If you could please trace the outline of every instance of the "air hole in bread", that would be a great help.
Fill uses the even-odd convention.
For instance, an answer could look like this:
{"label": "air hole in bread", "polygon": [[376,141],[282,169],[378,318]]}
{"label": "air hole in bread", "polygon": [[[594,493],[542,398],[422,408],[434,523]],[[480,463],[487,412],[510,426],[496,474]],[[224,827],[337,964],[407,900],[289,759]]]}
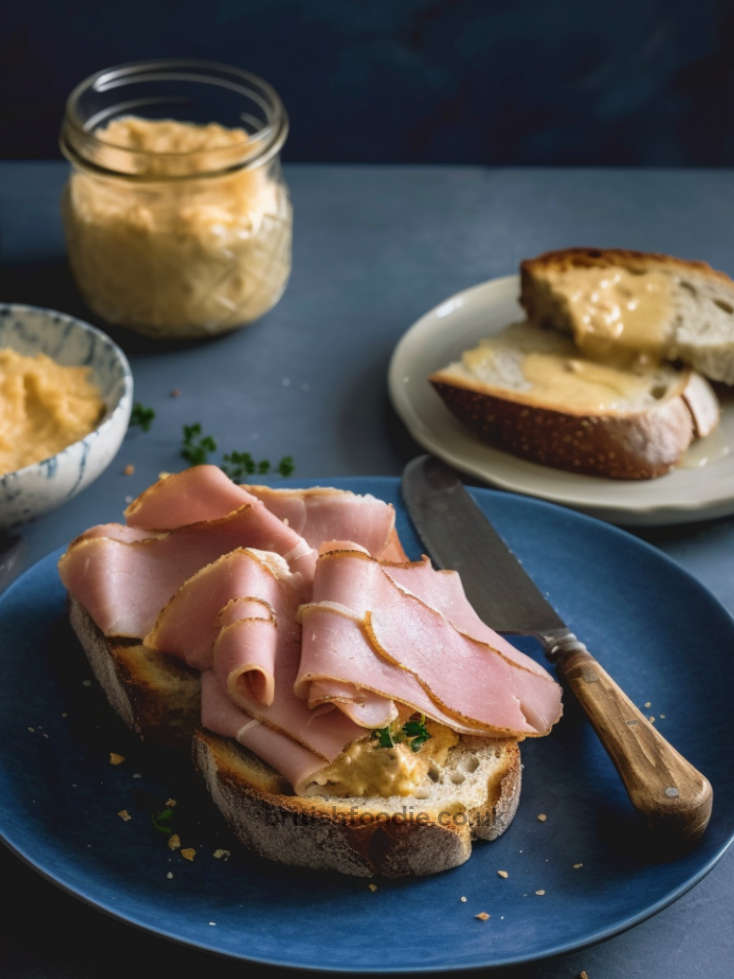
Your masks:
{"label": "air hole in bread", "polygon": [[695,287],[690,283],[684,280],[680,280],[680,286],[685,289],[693,296],[697,296],[697,291]]}
{"label": "air hole in bread", "polygon": [[425,790],[419,790],[414,793],[415,798],[422,800],[429,799],[430,795],[429,791]]}
{"label": "air hole in bread", "polygon": [[467,772],[472,773],[479,767],[479,763],[478,759],[472,756],[468,756],[464,761],[463,766]]}
{"label": "air hole in bread", "polygon": [[734,313],[734,308],[728,303],[720,299],[713,299],[714,303],[721,309],[725,312],[730,314]]}
{"label": "air hole in bread", "polygon": [[653,398],[659,400],[663,399],[666,395],[668,390],[667,385],[658,384],[654,386],[651,390],[651,394]]}
{"label": "air hole in bread", "polygon": [[459,785],[464,784],[465,778],[460,772],[456,772],[451,775],[451,780],[454,785]]}
{"label": "air hole in bread", "polygon": [[440,771],[435,765],[431,765],[427,772],[429,778],[434,782],[438,782],[440,778]]}

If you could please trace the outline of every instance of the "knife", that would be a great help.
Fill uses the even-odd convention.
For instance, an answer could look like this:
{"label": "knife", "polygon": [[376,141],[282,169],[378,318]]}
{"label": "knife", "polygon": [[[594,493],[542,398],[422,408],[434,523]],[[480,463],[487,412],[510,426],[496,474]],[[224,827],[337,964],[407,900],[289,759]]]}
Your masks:
{"label": "knife", "polygon": [[533,636],[539,640],[551,662],[575,695],[619,773],[634,807],[644,816],[649,826],[667,842],[693,842],[703,834],[711,815],[713,792],[709,781],[662,736],[569,629],[539,590],[467,491],[456,472],[435,458],[425,455],[410,461],[403,472],[402,492],[410,518],[436,566],[459,571],[467,597],[481,618],[496,631]]}

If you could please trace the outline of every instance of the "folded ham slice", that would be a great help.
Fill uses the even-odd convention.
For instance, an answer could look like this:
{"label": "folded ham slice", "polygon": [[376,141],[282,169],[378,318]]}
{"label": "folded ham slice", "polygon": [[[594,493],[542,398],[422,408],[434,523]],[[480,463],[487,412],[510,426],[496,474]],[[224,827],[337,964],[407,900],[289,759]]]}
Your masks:
{"label": "folded ham slice", "polygon": [[399,561],[407,559],[395,531],[395,516],[393,506],[369,494],[361,495],[348,491],[324,487],[313,487],[305,489],[275,489],[267,486],[247,485],[248,491],[262,501],[269,509],[306,539],[316,549],[325,541],[338,539],[351,541],[365,548],[376,558]]}
{"label": "folded ham slice", "polygon": [[231,481],[219,467],[211,465],[199,465],[174,474],[165,474],[131,503],[124,512],[128,526],[157,530],[171,530],[189,524],[221,518],[244,505],[255,501],[255,497],[240,486]]}
{"label": "folded ham slice", "polygon": [[303,630],[301,662],[295,690],[303,695],[311,682],[356,685],[401,702],[451,726],[479,730],[492,735],[518,737],[544,735],[561,714],[560,689],[545,671],[525,666],[518,651],[510,657],[495,643],[463,633],[439,610],[398,585],[386,568],[359,548],[322,552],[314,578],[313,602],[301,608]]}
{"label": "folded ham slice", "polygon": [[59,573],[67,589],[87,610],[101,630],[108,636],[143,637],[153,628],[157,615],[187,578],[220,556],[242,546],[276,552],[288,561],[291,569],[308,580],[312,577],[316,554],[302,538],[258,502],[246,504],[221,519],[188,525],[178,530],[139,540],[118,539],[93,535],[77,539],[59,562]]}
{"label": "folded ham slice", "polygon": [[[293,628],[297,607],[307,593],[303,577],[290,571],[285,561],[276,554],[248,548],[239,548],[225,554],[199,570],[184,582],[159,614],[153,627],[142,640],[146,646],[181,657],[192,667],[202,670],[212,667],[213,644],[222,626],[241,618],[274,619],[282,629]],[[252,680],[270,701],[274,685],[273,668],[273,651],[265,647],[251,652],[250,668],[258,674]]]}
{"label": "folded ham slice", "polygon": [[283,775],[290,783],[297,794],[302,794],[313,775],[326,765],[324,758],[310,751],[289,737],[265,725],[248,715],[233,703],[213,671],[205,671],[202,675],[202,725],[220,736],[233,738]]}

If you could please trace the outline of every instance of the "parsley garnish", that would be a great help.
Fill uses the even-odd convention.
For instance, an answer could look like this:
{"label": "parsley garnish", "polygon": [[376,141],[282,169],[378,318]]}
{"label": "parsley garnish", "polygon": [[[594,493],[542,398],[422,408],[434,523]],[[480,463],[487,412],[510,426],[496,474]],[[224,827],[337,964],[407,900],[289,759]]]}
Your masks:
{"label": "parsley garnish", "polygon": [[378,747],[383,748],[388,748],[393,747],[395,743],[389,727],[384,727],[382,728],[373,730],[371,733],[371,737],[378,740]]}
{"label": "parsley garnish", "polygon": [[[223,455],[222,469],[229,478],[236,482],[242,480],[247,476],[255,474],[267,474],[271,469],[271,462],[266,459],[255,461],[249,452],[234,451]],[[294,464],[291,456],[284,456],[277,465],[277,472],[284,477],[291,475],[294,469]]]}
{"label": "parsley garnish", "polygon": [[419,720],[408,720],[403,726],[403,731],[410,742],[411,750],[415,752],[419,751],[422,746],[431,736],[425,725],[425,716],[421,715]]}
{"label": "parsley garnish", "polygon": [[[192,466],[206,464],[209,455],[217,450],[217,443],[211,435],[202,435],[202,427],[199,422],[183,426],[181,455]],[[266,459],[256,461],[250,452],[233,451],[222,455],[221,469],[234,482],[245,481],[246,477],[255,474],[265,475],[271,471],[271,462]],[[281,458],[275,469],[281,477],[287,477],[294,472],[294,464],[292,456],[288,455]]]}
{"label": "parsley garnish", "polygon": [[376,729],[371,732],[372,738],[378,740],[378,748],[389,748],[405,740],[409,743],[412,751],[417,752],[432,735],[428,731],[425,724],[425,715],[420,715],[419,719],[408,719],[398,731],[392,731],[390,727]]}
{"label": "parsley garnish", "polygon": [[154,812],[151,817],[152,824],[155,829],[167,836],[171,836],[173,832],[173,828],[171,823],[174,812],[172,807],[166,807],[158,812]]}
{"label": "parsley garnish", "polygon": [[205,463],[209,454],[217,450],[216,441],[210,436],[201,436],[202,429],[200,423],[195,423],[183,426],[183,441],[180,455],[193,466]]}
{"label": "parsley garnish", "polygon": [[139,426],[142,430],[147,432],[150,428],[155,415],[154,409],[145,406],[139,402],[135,402],[132,408],[129,425],[132,426]]}

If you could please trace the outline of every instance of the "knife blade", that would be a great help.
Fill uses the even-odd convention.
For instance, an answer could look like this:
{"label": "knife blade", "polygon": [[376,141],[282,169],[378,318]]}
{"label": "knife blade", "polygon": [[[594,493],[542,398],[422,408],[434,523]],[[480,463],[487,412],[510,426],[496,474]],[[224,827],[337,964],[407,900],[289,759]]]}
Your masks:
{"label": "knife blade", "polygon": [[410,518],[435,565],[459,571],[466,595],[480,617],[495,631],[535,636],[579,702],[623,780],[632,804],[667,844],[691,843],[701,836],[709,822],[714,794],[709,781],[662,736],[564,623],[464,487],[458,473],[434,457],[422,455],[408,463],[403,474],[402,493]]}
{"label": "knife blade", "polygon": [[[410,515],[420,537],[437,567],[459,571],[468,599],[481,618],[499,632],[534,635],[566,628],[564,623],[471,497],[454,471],[432,456],[422,456],[409,462],[403,473],[402,492]],[[489,574],[491,568],[501,569],[501,573]]]}

